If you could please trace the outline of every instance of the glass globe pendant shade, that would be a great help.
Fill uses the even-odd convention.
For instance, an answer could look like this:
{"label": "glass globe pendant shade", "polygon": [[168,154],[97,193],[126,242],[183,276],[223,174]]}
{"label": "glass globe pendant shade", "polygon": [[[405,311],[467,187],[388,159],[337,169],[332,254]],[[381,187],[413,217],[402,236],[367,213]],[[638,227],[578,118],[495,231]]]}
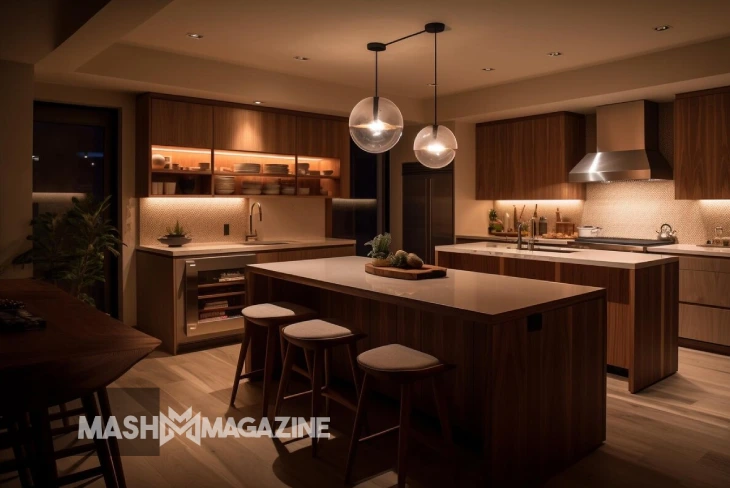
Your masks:
{"label": "glass globe pendant shade", "polygon": [[397,106],[391,100],[381,97],[370,97],[360,101],[353,109],[349,119],[349,128],[352,139],[360,148],[369,153],[383,153],[394,147],[401,137],[403,130],[403,117]]}
{"label": "glass globe pendant shade", "polygon": [[447,166],[454,158],[458,148],[457,141],[452,131],[443,125],[430,125],[423,128],[417,135],[414,142],[414,149],[415,155],[419,162],[428,168],[437,169]]}

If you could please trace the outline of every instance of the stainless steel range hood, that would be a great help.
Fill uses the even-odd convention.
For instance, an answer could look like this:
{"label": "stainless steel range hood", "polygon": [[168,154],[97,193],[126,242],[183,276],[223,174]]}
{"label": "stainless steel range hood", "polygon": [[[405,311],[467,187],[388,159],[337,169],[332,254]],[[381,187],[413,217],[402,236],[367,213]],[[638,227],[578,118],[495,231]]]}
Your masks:
{"label": "stainless steel range hood", "polygon": [[673,169],[658,150],[658,107],[655,103],[643,100],[629,102],[597,107],[597,152],[588,154],[569,172],[569,181],[578,183],[601,182],[625,180],[673,180]]}

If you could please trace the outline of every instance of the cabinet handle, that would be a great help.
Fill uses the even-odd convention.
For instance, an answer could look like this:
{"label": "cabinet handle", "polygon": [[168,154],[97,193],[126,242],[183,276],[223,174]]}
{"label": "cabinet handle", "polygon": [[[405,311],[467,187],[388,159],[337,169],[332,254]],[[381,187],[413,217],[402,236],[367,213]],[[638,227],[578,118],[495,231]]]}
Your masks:
{"label": "cabinet handle", "polygon": [[543,319],[542,314],[533,314],[528,316],[527,321],[527,328],[528,332],[536,332],[542,330],[542,321]]}

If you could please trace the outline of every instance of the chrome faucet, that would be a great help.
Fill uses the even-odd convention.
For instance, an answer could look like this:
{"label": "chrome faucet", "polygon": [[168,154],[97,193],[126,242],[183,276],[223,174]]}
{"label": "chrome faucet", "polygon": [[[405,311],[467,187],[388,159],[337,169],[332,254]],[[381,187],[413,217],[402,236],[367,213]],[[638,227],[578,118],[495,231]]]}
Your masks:
{"label": "chrome faucet", "polygon": [[249,227],[248,231],[245,236],[245,242],[254,241],[258,239],[257,231],[254,230],[253,225],[253,215],[254,209],[258,204],[259,214],[259,220],[262,221],[263,217],[261,204],[258,202],[254,202],[251,207],[249,218]]}

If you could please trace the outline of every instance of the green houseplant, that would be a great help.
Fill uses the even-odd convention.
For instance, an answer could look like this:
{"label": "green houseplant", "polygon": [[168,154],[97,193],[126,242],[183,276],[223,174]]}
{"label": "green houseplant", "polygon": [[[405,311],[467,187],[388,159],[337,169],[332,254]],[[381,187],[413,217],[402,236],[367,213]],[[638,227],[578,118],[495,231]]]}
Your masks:
{"label": "green houseplant", "polygon": [[33,247],[29,252],[35,269],[44,280],[51,282],[65,289],[74,296],[95,307],[94,299],[89,295],[91,289],[96,283],[105,282],[104,265],[106,252],[119,257],[119,249],[122,244],[117,230],[104,216],[110,205],[110,197],[105,198],[102,202],[96,202],[90,194],[81,199],[72,197],[72,209],[61,215],[48,212],[41,214],[30,222],[34,233],[27,238],[33,242]]}
{"label": "green houseplant", "polygon": [[372,258],[372,262],[373,266],[386,267],[391,265],[390,256],[390,246],[392,238],[390,234],[386,232],[386,233],[375,236],[371,241],[365,243],[366,246],[370,246],[372,249],[367,256]]}
{"label": "green houseplant", "polygon": [[167,234],[158,238],[158,241],[171,247],[179,247],[192,241],[192,238],[186,231],[179,221],[176,221],[175,227],[167,227],[166,230]]}

